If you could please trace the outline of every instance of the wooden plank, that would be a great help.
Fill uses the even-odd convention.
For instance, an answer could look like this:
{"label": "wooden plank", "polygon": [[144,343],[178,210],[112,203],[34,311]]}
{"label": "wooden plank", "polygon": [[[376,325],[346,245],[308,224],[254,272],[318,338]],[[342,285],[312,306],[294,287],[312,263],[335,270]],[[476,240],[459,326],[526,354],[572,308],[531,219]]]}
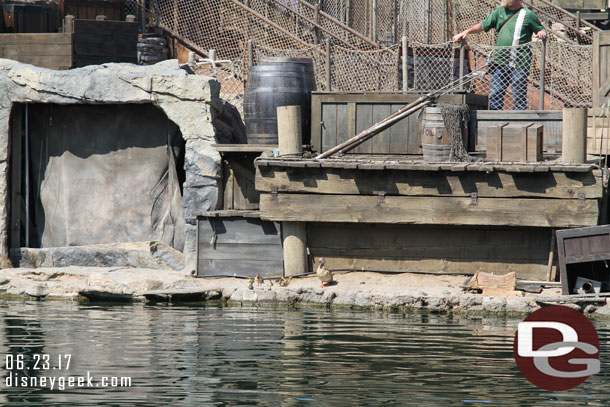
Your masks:
{"label": "wooden plank", "polygon": [[[391,131],[390,129],[386,129],[372,138],[371,142],[371,153],[376,154],[387,154],[391,153],[390,145]],[[390,115],[391,111],[391,104],[376,104],[372,106],[372,124],[377,123],[385,118]]]}
{"label": "wooden plank", "polygon": [[337,141],[337,105],[327,104],[322,104],[322,151],[326,151],[334,147],[338,144]]}
{"label": "wooden plank", "polygon": [[[374,124],[373,119],[373,104],[366,104],[362,103],[356,105],[356,134],[358,134],[369,127]],[[370,154],[372,151],[372,146],[373,140],[368,140],[349,152],[351,154]]]}
{"label": "wooden plank", "polygon": [[0,58],[13,58],[21,56],[64,56],[72,57],[72,49],[71,44],[39,44],[17,45],[10,45],[0,44]]}
{"label": "wooden plank", "polygon": [[[256,188],[260,191],[269,193],[274,186],[279,186],[282,192],[291,193],[341,194],[350,195],[373,195],[375,191],[383,190],[388,195],[431,196],[460,196],[467,197],[474,193],[481,197],[529,197],[552,198],[576,198],[581,194],[590,199],[600,199],[603,195],[601,174],[591,172],[570,174],[562,172],[519,173],[468,171],[462,173],[442,171],[417,171],[391,170],[379,171],[347,170],[339,168],[308,169],[307,171],[293,171],[289,173],[284,169],[273,167],[258,167],[256,175]],[[401,164],[386,164],[386,168],[405,167]]]}
{"label": "wooden plank", "polygon": [[212,260],[280,260],[283,258],[283,250],[281,244],[277,243],[273,244],[234,243],[230,244],[219,244],[211,245],[200,242],[199,259]]}
{"label": "wooden plank", "polygon": [[347,104],[338,104],[336,107],[336,127],[337,131],[336,142],[335,146],[343,142],[348,140],[348,108]]}
{"label": "wooden plank", "polygon": [[270,194],[261,194],[261,219],[279,221],[384,223],[413,224],[530,226],[545,227],[569,227],[592,226],[597,224],[599,215],[599,200],[515,198],[478,198],[476,205],[471,205],[471,198],[442,197],[386,196],[382,201],[376,196],[292,194],[279,193],[273,200]]}
{"label": "wooden plank", "polygon": [[23,46],[32,45],[72,45],[72,34],[68,33],[52,33],[32,34],[24,33],[22,34],[4,34],[0,35],[0,46],[9,45],[25,45]]}
{"label": "wooden plank", "polygon": [[336,224],[315,222],[308,225],[308,244],[312,253],[322,250],[338,255],[353,255],[371,258],[375,257],[393,259],[404,258],[471,259],[475,258],[488,260],[507,261],[534,260],[546,263],[548,257],[548,244],[551,236],[546,228],[530,228],[526,229],[474,228],[470,229],[464,228],[417,225],[366,224],[348,223],[337,228]]}
{"label": "wooden plank", "polygon": [[263,221],[258,219],[253,219],[237,217],[229,218],[216,218],[200,219],[198,235],[200,245],[209,245],[216,232],[216,244],[242,243],[245,244],[281,244],[280,225],[275,223]]}
{"label": "wooden plank", "polygon": [[272,151],[279,148],[279,145],[263,144],[211,144],[218,152],[234,152],[238,153],[245,152],[252,152],[252,153],[268,151]]}
{"label": "wooden plank", "polygon": [[10,58],[20,62],[33,65],[40,67],[56,69],[66,69],[70,68],[73,64],[73,60],[71,56],[20,56],[16,58]]}
{"label": "wooden plank", "polygon": [[[257,273],[263,277],[279,276],[283,275],[283,260],[270,259],[257,261],[253,260],[208,260],[200,259],[198,262],[198,276],[213,275],[230,275],[249,276],[254,277]],[[246,281],[243,285],[246,286]]]}

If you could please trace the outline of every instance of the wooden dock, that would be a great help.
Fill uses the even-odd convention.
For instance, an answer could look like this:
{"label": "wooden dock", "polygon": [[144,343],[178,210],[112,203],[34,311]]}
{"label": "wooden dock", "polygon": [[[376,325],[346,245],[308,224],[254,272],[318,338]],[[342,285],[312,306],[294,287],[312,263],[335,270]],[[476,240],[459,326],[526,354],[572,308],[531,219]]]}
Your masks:
{"label": "wooden dock", "polygon": [[606,219],[602,170],[591,164],[566,165],[556,161],[529,163],[474,162],[470,163],[425,163],[420,160],[388,156],[352,156],[325,160],[266,158],[257,158],[255,184],[260,196],[260,214],[262,220],[277,222],[301,222],[307,224],[307,242],[312,258],[325,257],[331,268],[354,268],[466,272],[483,271],[501,273],[516,271],[519,277],[545,279],[555,262],[549,263],[549,246],[555,229],[597,225]]}

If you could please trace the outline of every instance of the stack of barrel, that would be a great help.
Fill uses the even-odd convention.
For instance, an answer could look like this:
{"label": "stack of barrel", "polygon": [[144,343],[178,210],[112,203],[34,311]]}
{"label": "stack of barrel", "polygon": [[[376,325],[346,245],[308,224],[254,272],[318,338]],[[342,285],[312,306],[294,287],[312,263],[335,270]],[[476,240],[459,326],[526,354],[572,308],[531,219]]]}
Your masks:
{"label": "stack of barrel", "polygon": [[315,79],[312,60],[305,58],[262,58],[257,66],[250,67],[248,74],[248,79],[244,97],[244,114],[248,144],[278,144],[277,107],[297,105],[301,107],[301,117],[303,144],[310,144],[311,93],[315,88]]}

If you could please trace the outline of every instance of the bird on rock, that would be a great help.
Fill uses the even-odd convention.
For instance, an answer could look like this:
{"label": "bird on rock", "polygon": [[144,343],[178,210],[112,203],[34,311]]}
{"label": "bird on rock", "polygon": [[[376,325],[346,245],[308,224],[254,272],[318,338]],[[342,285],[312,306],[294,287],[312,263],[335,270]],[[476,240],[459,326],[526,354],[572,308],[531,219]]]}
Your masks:
{"label": "bird on rock", "polygon": [[274,285],[271,279],[268,279],[267,282],[268,286],[271,287]]}
{"label": "bird on rock", "polygon": [[264,283],[264,279],[258,274],[256,274],[255,279],[258,286],[259,284],[259,286],[263,284]]}
{"label": "bird on rock", "polygon": [[329,286],[329,284],[333,282],[333,276],[331,271],[325,268],[325,261],[324,257],[319,259],[320,262],[316,272],[317,277],[319,278],[322,283],[321,287],[325,287]]}
{"label": "bird on rock", "polygon": [[253,290],[254,277],[253,279],[253,277],[249,277],[248,280],[248,289]]}

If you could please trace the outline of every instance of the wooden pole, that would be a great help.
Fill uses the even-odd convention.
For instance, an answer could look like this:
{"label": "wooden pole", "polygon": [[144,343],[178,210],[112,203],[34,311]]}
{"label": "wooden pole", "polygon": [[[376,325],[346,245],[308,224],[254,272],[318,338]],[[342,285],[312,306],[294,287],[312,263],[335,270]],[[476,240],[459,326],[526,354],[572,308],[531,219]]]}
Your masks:
{"label": "wooden pole", "polygon": [[402,78],[403,82],[402,87],[403,92],[408,92],[408,41],[406,36],[402,36]]}
{"label": "wooden pole", "polygon": [[66,15],[64,19],[64,33],[73,33],[74,29],[74,22],[75,16],[71,15]]}
{"label": "wooden pole", "polygon": [[318,27],[317,27],[320,23],[320,5],[316,3],[314,11],[314,21],[316,25],[315,27],[314,25],[314,42],[315,44],[319,44],[320,40],[320,31]]}
{"label": "wooden pole", "polygon": [[301,107],[297,105],[295,106],[283,106],[277,107],[278,136],[279,148],[279,152],[280,156],[302,156],[302,138],[301,115]]}
{"label": "wooden pole", "polygon": [[540,83],[539,106],[539,110],[544,110],[545,105],[544,101],[545,95],[545,80],[546,58],[546,39],[543,39],[541,43],[540,69]]}
{"label": "wooden pole", "polygon": [[372,33],[371,37],[374,42],[377,42],[377,0],[372,0],[372,20],[371,18],[372,24],[371,29]]}
{"label": "wooden pole", "polygon": [[465,40],[461,38],[460,42],[459,61],[459,71],[460,89],[464,91],[465,85],[462,81],[464,74],[465,51]]}
{"label": "wooden pole", "polygon": [[326,91],[330,92],[331,90],[331,47],[330,38],[326,38]]}
{"label": "wooden pole", "polygon": [[247,44],[248,63],[248,67],[250,67],[254,66],[254,52],[253,41],[248,39]]}
{"label": "wooden pole", "polygon": [[567,163],[584,163],[586,160],[586,136],[587,114],[587,108],[563,108],[562,155],[562,162]]}
{"label": "wooden pole", "polygon": [[308,272],[307,247],[307,241],[306,222],[283,222],[283,249],[284,271],[285,276],[304,274]]}

